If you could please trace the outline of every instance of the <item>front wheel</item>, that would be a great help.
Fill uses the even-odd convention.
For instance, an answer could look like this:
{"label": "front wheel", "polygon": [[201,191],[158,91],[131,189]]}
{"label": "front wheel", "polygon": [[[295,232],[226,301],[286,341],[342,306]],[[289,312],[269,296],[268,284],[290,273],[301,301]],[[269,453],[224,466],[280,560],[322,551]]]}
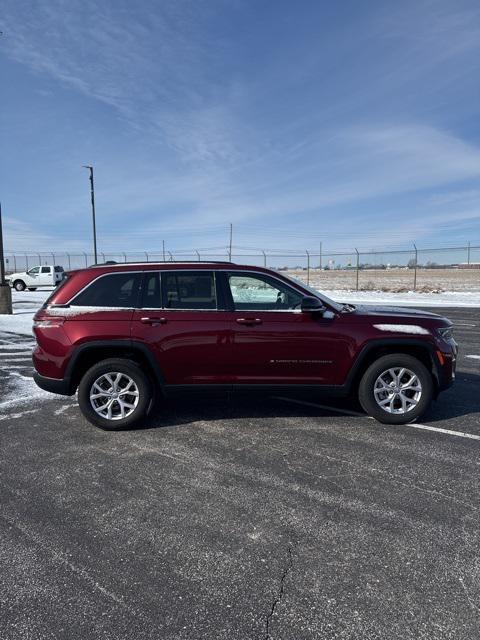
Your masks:
{"label": "front wheel", "polygon": [[78,403],[83,414],[89,422],[104,430],[118,430],[134,427],[144,418],[151,403],[152,395],[152,388],[149,379],[136,363],[130,360],[118,358],[111,358],[100,362],[89,369],[81,379],[78,390]]}
{"label": "front wheel", "polygon": [[359,388],[359,401],[365,411],[380,422],[387,424],[405,424],[411,422],[421,416],[428,408],[433,398],[434,386],[432,376],[423,363],[413,356],[399,353],[383,356],[370,365],[362,377]]}
{"label": "front wheel", "polygon": [[25,290],[26,286],[24,282],[20,280],[16,280],[18,281],[15,281],[13,287],[14,285],[15,290],[21,292]]}

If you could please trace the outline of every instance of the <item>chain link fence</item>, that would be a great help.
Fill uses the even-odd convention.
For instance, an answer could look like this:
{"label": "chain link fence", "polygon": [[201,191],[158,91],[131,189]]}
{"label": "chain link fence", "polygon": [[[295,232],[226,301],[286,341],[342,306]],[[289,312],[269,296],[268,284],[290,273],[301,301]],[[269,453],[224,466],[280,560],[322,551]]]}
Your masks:
{"label": "chain link fence", "polygon": [[[214,253],[199,249],[151,252],[99,252],[98,262],[114,261],[119,262],[203,261],[232,261],[237,263],[268,267],[289,273],[315,287],[328,290],[440,291],[480,291],[480,245],[469,245],[460,247],[417,249],[391,251],[387,250],[359,251],[355,249],[349,252],[305,251],[242,250],[234,248]],[[95,263],[92,253],[51,251],[47,252],[14,252],[5,254],[5,266],[7,274],[24,271],[38,265],[60,265],[67,271],[87,267]]]}

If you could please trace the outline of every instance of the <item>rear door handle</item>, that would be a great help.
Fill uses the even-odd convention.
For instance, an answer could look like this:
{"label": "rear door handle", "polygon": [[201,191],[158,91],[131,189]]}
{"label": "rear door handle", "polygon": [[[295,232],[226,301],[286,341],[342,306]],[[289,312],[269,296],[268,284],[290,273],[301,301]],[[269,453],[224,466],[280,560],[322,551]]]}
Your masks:
{"label": "rear door handle", "polygon": [[167,323],[167,319],[163,317],[143,317],[139,320],[143,323],[146,324],[156,325],[161,324],[165,324]]}
{"label": "rear door handle", "polygon": [[237,318],[236,321],[238,324],[251,325],[258,325],[262,324],[262,320],[258,318]]}

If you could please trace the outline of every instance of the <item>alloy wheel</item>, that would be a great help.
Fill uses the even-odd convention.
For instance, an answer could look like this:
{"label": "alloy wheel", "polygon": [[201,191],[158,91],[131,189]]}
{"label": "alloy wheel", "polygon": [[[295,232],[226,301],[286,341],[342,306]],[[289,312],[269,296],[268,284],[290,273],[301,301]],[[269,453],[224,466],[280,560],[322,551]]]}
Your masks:
{"label": "alloy wheel", "polygon": [[422,395],[422,385],[416,373],[405,367],[394,367],[386,370],[379,375],[374,384],[374,396],[377,403],[385,412],[393,414],[405,414],[413,410],[418,404]]}
{"label": "alloy wheel", "polygon": [[95,412],[101,417],[108,420],[121,420],[131,415],[135,410],[139,401],[139,391],[134,379],[124,373],[116,372],[110,372],[101,375],[93,383],[90,389],[90,403]]}

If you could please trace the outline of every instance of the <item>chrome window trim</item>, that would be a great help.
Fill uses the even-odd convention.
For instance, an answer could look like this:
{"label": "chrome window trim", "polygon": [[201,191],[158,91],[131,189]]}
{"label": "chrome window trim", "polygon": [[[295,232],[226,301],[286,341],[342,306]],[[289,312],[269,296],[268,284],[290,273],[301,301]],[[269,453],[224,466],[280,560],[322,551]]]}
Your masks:
{"label": "chrome window trim", "polygon": [[[159,273],[160,277],[164,273],[168,273],[172,271],[185,272],[197,271],[191,268],[171,269],[160,269],[124,270],[113,271],[99,275],[87,284],[81,289],[70,299],[66,302],[59,305],[48,305],[53,307],[58,306],[63,307],[69,305],[84,291],[95,282],[104,277],[112,275],[137,274]],[[239,272],[247,274],[255,274],[270,277],[301,295],[307,295],[300,290],[279,278],[274,274],[249,269],[245,270],[238,268],[224,268],[198,269],[198,271],[213,271],[216,287],[216,272],[230,273]],[[133,310],[145,310],[156,311],[160,310],[167,311],[182,311],[189,312],[193,311],[200,312],[218,312],[241,313],[249,310],[240,310],[218,309],[218,295],[216,301],[217,309],[188,309],[157,307],[134,307]],[[303,313],[301,309],[265,310],[252,309],[251,311],[257,311],[263,313],[292,313],[299,314]],[[125,308],[128,312],[133,307]],[[320,294],[319,299],[325,302]],[[217,292],[217,286],[215,291]]]}

